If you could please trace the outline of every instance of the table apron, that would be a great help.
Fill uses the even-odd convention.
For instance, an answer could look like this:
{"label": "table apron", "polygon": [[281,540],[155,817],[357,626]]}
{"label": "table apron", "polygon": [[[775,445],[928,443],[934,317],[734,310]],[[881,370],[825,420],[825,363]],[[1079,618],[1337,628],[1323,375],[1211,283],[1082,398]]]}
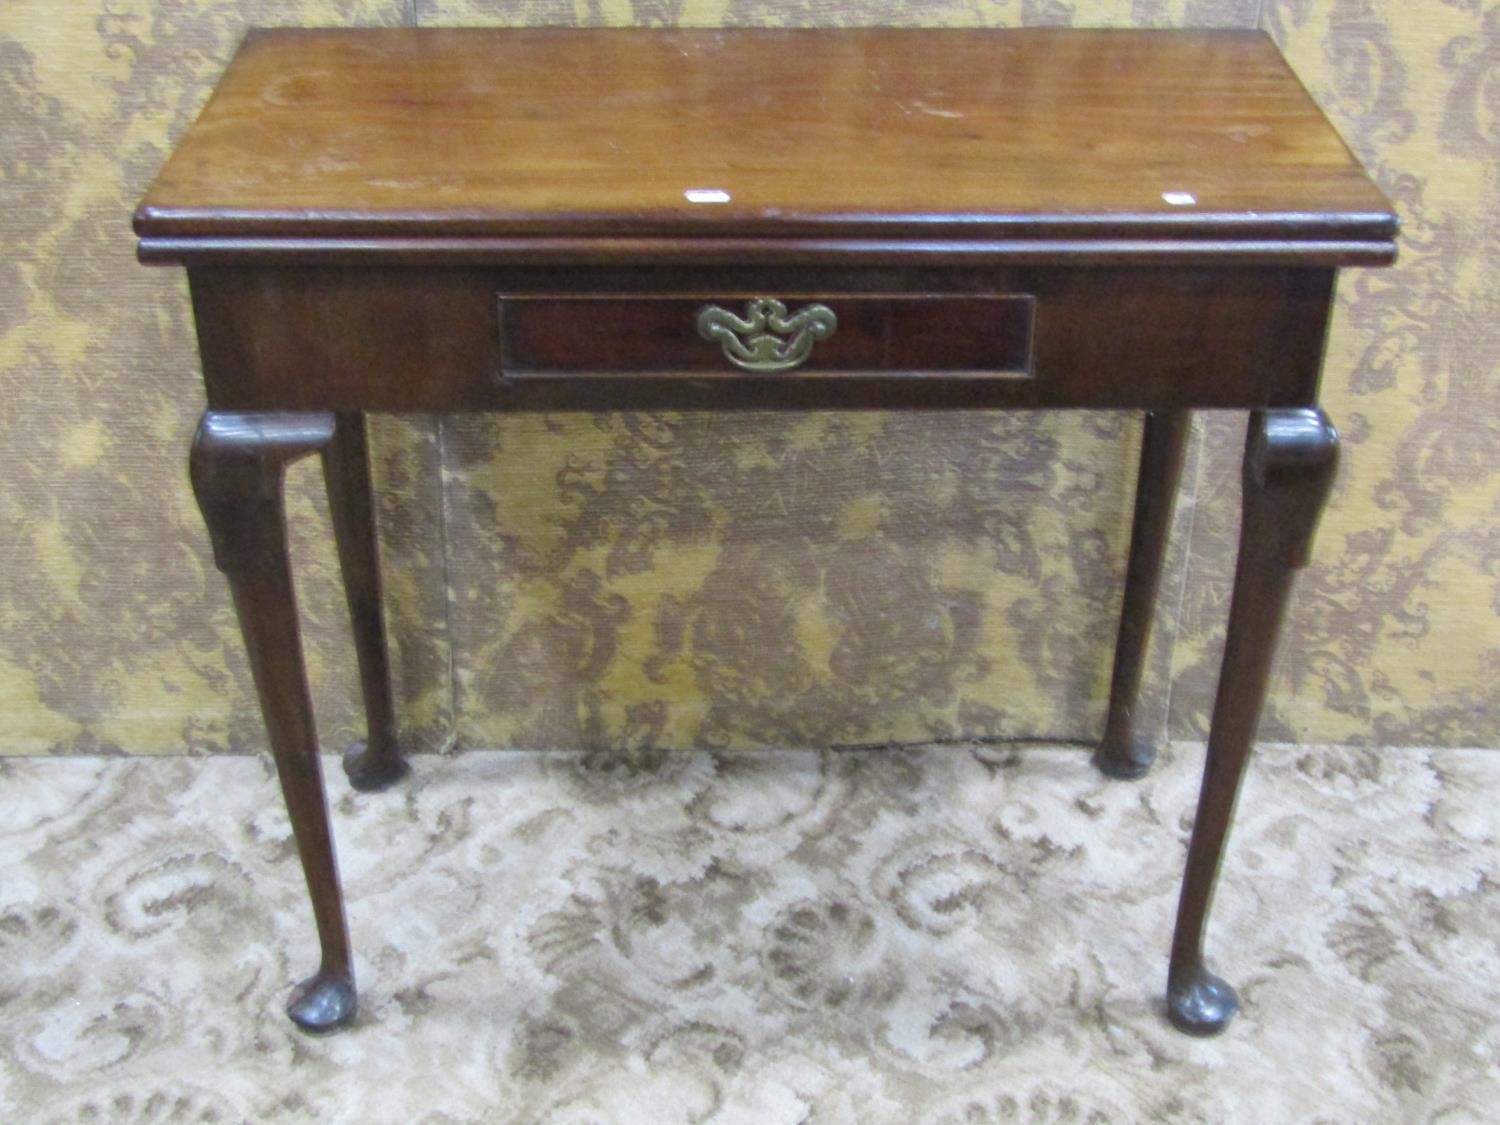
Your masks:
{"label": "table apron", "polygon": [[[732,267],[686,269],[211,266],[189,270],[209,407],[219,411],[302,410],[397,412],[654,409],[1239,408],[1314,404],[1334,282],[1332,269],[1275,267],[1033,267],[1010,269],[843,269]],[[1029,356],[1023,370],[872,370],[818,370],[816,354],[801,368],[761,373],[735,369],[656,372],[641,365],[641,336],[619,335],[619,368],[538,377],[507,372],[501,318],[502,297],[661,299],[689,309],[698,300],[741,309],[749,297],[786,298],[788,306],[862,296],[926,299],[937,312],[986,306],[962,297],[1015,296],[1031,298]],[[616,344],[611,337],[584,350],[606,356]],[[928,338],[920,354],[938,356]],[[698,341],[710,357],[719,345]],[[686,316],[680,331],[695,332]]]}

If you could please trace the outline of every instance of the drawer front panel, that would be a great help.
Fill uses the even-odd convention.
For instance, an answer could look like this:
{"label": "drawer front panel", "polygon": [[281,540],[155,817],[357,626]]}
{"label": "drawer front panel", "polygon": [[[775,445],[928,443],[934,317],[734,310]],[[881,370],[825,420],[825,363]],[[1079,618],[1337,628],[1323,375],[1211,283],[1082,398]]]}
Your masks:
{"label": "drawer front panel", "polygon": [[911,296],[821,295],[701,297],[588,297],[505,295],[499,296],[500,374],[502,380],[638,376],[771,377],[783,373],[832,377],[863,374],[1029,379],[1035,302],[1028,294]]}

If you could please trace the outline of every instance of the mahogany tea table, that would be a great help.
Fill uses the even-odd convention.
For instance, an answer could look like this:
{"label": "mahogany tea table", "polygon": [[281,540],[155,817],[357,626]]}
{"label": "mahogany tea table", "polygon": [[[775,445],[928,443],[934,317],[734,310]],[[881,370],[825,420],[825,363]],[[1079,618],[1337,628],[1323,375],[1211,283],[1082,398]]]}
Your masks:
{"label": "mahogany tea table", "polygon": [[356,644],[369,736],[344,761],[355,789],[381,789],[405,773],[389,683],[365,431],[367,412],[844,409],[1114,408],[1145,413],[1144,440],[1106,730],[1095,761],[1112,778],[1143,775],[1155,752],[1131,721],[1191,410],[1248,410],[1241,537],[1224,657],[1170,958],[1166,1008],[1178,1028],[1201,1035],[1221,1030],[1239,1005],[1233,988],[1205,967],[1202,941],[1215,878],[1259,715],[1292,573],[1302,565],[1336,465],[1337,435],[1316,398],[1337,267],[1392,262],[1397,218],[1265,36],[1259,32],[1023,30],[397,30],[253,31],[134,214],[141,260],[187,267],[208,402],[191,453],[191,479],[234,600],[316,918],[323,961],[288,1006],[295,1023],[318,1032],[348,1024],[357,1007],[349,943],[294,606],[282,494],[284,466],[311,452],[322,456]]}

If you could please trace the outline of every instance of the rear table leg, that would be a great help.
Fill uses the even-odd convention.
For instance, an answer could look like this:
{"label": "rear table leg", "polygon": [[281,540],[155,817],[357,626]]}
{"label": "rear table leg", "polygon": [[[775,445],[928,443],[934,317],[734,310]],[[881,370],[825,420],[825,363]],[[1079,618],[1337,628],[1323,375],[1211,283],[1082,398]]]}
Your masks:
{"label": "rear table leg", "polygon": [[1156,755],[1156,744],[1141,737],[1133,725],[1154,608],[1190,423],[1188,410],[1149,412],[1146,416],[1140,458],[1132,536],[1113,671],[1106,731],[1093,760],[1102,773],[1115,779],[1136,779],[1147,773]]}
{"label": "rear table leg", "polygon": [[352,786],[361,792],[385,789],[406,775],[409,767],[401,752],[394,713],[383,615],[373,495],[370,479],[365,417],[357,413],[338,413],[332,437],[323,450],[325,478],[346,596],[351,616],[366,717],[367,741],[351,746],[344,756],[344,768]]}

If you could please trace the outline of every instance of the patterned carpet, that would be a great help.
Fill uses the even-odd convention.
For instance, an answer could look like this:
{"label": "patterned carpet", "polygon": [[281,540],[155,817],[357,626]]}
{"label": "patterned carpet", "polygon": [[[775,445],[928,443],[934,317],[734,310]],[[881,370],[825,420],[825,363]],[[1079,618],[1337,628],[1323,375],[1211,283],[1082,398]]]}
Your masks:
{"label": "patterned carpet", "polygon": [[1202,747],[1183,743],[1143,783],[1105,783],[1078,750],[953,745],[916,751],[663,756],[649,761],[505,752],[421,758],[404,789],[359,796],[329,770],[364,1006],[354,1029],[322,1040],[298,1035],[280,1013],[287,988],[317,960],[300,875],[269,763],[250,758],[0,759],[0,1121],[736,1122],[1491,1121],[1500,1102],[1500,899],[1495,878],[1500,753],[1271,746],[1262,752],[1246,788],[1210,934],[1211,962],[1240,988],[1246,1008],[1225,1037],[1201,1042],[1174,1033],[1159,1013],[1171,919]]}

